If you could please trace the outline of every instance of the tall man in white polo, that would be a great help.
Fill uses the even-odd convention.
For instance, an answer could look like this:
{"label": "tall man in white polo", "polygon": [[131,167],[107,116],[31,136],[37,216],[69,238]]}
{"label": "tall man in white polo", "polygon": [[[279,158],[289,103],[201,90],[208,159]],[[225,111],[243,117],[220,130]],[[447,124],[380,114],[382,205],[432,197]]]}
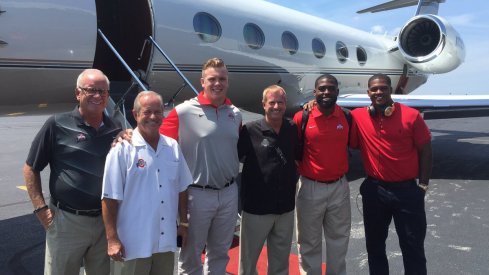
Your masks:
{"label": "tall man in white polo", "polygon": [[180,224],[177,232],[186,239],[188,223],[187,218],[187,187],[193,180],[177,141],[173,139],[159,134],[159,129],[163,116],[163,102],[160,95],[151,91],[145,91],[138,94],[135,100],[133,114],[137,122],[137,127],[132,134],[132,144],[126,141],[117,144],[109,153],[106,161],[102,193],[102,210],[108,244],[108,254],[115,262],[111,273],[128,275],[161,274],[172,275],[174,268],[174,254],[176,250],[177,226],[177,213],[180,213]]}

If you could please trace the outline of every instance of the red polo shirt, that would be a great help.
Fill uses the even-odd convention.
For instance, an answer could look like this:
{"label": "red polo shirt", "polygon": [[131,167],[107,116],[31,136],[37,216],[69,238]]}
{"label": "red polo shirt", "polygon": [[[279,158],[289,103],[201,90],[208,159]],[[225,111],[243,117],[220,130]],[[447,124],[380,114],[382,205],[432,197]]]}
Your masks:
{"label": "red polo shirt", "polygon": [[379,114],[372,118],[366,108],[358,108],[352,111],[353,120],[350,137],[350,147],[361,149],[362,159],[367,175],[377,179],[389,182],[394,182],[407,180],[417,178],[419,173],[419,162],[417,149],[421,147],[431,140],[431,134],[426,124],[417,110],[395,102],[395,111],[389,118]]}
{"label": "red polo shirt", "polygon": [[[340,107],[336,105],[333,113],[327,116],[323,114],[315,107],[310,113],[308,122],[305,130],[303,160],[299,162],[299,171],[302,176],[319,181],[328,181],[337,179],[345,174],[348,170],[348,153],[347,149],[349,126],[345,116]],[[294,120],[299,132],[299,136],[301,136],[301,131],[302,111],[295,113]]]}

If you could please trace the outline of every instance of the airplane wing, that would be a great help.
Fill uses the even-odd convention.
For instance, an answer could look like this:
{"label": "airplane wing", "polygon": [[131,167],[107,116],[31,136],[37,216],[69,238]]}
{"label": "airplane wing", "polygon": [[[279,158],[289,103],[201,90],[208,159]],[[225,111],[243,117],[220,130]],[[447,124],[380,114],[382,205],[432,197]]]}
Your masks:
{"label": "airplane wing", "polygon": [[[393,100],[395,101],[420,110],[423,114],[425,119],[438,119],[451,118],[470,117],[489,116],[489,95],[422,95],[410,94],[408,95],[392,95]],[[341,106],[348,108],[355,108],[367,106],[371,104],[371,101],[367,94],[345,94],[339,96],[337,103]]]}
{"label": "airplane wing", "polygon": [[416,5],[418,4],[418,0],[395,0],[384,3],[368,8],[358,11],[357,12],[358,14],[370,12],[372,13],[379,12],[396,9]]}

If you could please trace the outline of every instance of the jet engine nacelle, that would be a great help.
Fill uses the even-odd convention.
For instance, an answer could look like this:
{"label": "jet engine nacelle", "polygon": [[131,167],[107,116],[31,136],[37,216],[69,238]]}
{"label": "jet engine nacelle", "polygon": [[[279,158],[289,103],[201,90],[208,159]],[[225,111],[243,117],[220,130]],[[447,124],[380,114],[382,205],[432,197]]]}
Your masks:
{"label": "jet engine nacelle", "polygon": [[465,56],[465,47],[463,41],[457,32],[444,18],[435,15],[427,14],[416,16],[409,20],[401,30],[398,37],[398,46],[402,55],[411,66],[420,71],[427,73],[445,73],[453,70],[459,66],[464,60]]}

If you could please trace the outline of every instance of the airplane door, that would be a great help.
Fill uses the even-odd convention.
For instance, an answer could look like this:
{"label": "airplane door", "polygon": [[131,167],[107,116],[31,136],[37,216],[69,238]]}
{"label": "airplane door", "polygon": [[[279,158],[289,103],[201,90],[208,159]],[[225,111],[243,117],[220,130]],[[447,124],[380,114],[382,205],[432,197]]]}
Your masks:
{"label": "airplane door", "polygon": [[[150,0],[96,0],[97,26],[103,32],[126,62],[133,71],[140,71],[147,72],[151,63],[152,55],[152,51],[151,47],[145,46],[145,40],[154,33],[153,14],[152,5]],[[99,35],[98,37],[93,67],[101,70],[108,76],[112,83],[117,82],[128,82],[132,78]],[[146,81],[144,75],[141,80]]]}

